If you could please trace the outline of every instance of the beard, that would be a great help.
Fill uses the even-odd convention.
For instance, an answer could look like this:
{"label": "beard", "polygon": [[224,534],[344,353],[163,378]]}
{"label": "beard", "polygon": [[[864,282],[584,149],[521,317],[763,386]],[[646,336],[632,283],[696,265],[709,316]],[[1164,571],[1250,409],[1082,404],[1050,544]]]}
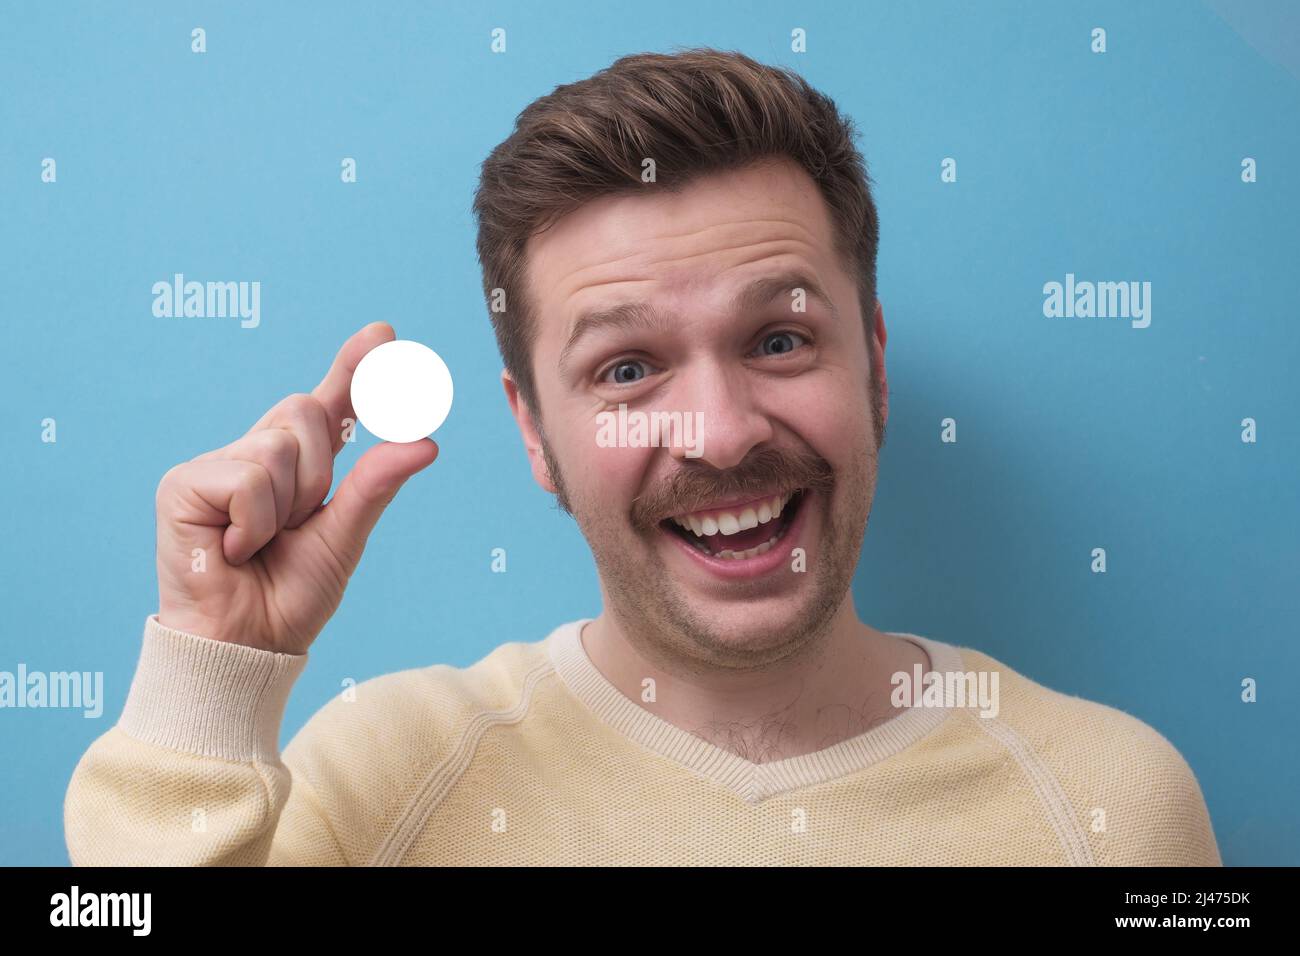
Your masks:
{"label": "beard", "polygon": [[[885,436],[879,385],[875,386],[871,422],[874,444],[863,429],[847,464],[837,472],[821,456],[767,447],[755,450],[733,469],[723,472],[685,462],[662,484],[637,498],[630,517],[573,494],[540,426],[542,451],[561,509],[575,518],[593,553],[611,614],[631,643],[646,657],[696,671],[721,667],[740,670],[762,667],[816,645],[828,631],[851,586],[861,550],[876,485],[879,449]],[[665,563],[655,540],[661,518],[695,510],[712,500],[753,491],[755,497],[774,488],[809,488],[816,492],[800,505],[821,510],[820,537],[812,553],[807,553],[805,579],[786,614],[732,625],[696,608]],[[762,598],[769,584],[748,582],[734,586],[737,601]]]}

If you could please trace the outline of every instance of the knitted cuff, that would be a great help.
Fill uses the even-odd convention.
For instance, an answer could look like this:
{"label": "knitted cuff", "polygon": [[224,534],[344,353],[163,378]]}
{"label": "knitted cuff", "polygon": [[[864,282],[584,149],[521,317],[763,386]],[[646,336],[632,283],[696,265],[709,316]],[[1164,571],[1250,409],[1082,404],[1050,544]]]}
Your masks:
{"label": "knitted cuff", "polygon": [[142,651],[118,726],[131,737],[178,751],[242,762],[279,763],[279,732],[290,690],[307,662],[307,655],[290,655],[210,639],[162,626],[155,613],[146,619]]}

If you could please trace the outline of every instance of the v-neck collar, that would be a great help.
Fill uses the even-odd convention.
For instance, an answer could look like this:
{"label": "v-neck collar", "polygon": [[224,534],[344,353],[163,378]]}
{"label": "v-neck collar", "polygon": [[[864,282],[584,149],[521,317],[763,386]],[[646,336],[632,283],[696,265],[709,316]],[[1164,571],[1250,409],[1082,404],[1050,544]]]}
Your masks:
{"label": "v-neck collar", "polygon": [[[834,779],[865,768],[899,752],[935,731],[947,718],[953,708],[917,704],[862,733],[816,751],[758,765],[678,727],[636,704],[622,693],[593,664],[581,642],[581,628],[593,619],[585,618],[558,626],[545,641],[551,662],[569,691],[616,731],[635,742],[731,790],[748,803],[754,804],[772,796]],[[958,647],[906,632],[890,632],[924,649],[930,661],[928,670],[943,673],[963,670]]]}

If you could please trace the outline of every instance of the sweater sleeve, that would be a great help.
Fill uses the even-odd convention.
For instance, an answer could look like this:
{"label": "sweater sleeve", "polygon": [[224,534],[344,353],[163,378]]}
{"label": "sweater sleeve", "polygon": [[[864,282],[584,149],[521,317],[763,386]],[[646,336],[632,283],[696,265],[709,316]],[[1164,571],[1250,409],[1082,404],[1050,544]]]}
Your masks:
{"label": "sweater sleeve", "polygon": [[64,800],[64,826],[73,865],[244,865],[344,865],[348,864],[306,776],[281,759],[278,738],[289,692],[306,663],[307,655],[288,655],[212,640],[165,627],[152,615],[147,618],[139,663],[119,722],[94,741],[75,767]]}

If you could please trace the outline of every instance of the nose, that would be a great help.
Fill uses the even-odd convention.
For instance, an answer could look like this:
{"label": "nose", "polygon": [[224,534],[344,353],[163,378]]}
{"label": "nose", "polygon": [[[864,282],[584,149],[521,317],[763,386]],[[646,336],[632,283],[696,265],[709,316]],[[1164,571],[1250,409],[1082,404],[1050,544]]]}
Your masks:
{"label": "nose", "polygon": [[691,415],[699,413],[696,419],[700,427],[693,449],[676,444],[670,449],[674,458],[694,460],[720,470],[735,468],[755,447],[773,439],[774,431],[770,418],[758,400],[758,385],[742,369],[728,369],[715,362],[700,363],[678,378],[680,389],[673,397],[675,405]]}

